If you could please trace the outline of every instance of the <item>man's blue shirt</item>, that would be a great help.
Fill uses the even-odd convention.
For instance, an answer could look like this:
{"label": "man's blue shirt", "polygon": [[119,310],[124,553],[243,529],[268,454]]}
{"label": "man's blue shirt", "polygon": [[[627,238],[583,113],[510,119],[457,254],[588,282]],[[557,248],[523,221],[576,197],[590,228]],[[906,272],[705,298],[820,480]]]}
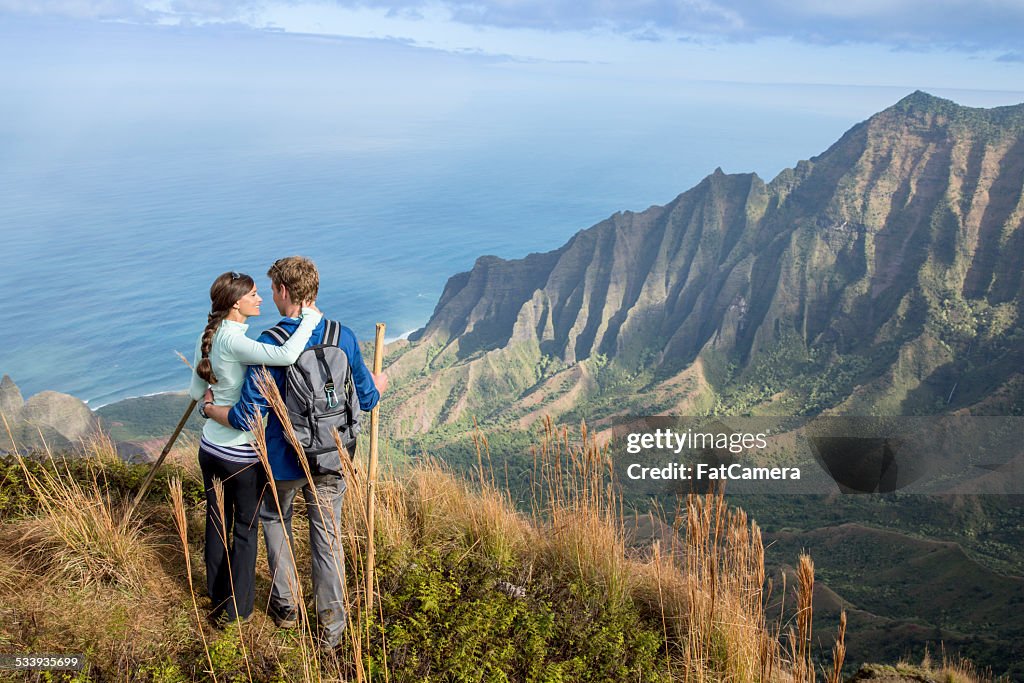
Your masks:
{"label": "man's blue shirt", "polygon": [[[275,480],[289,480],[305,478],[305,474],[297,460],[296,453],[285,437],[280,420],[268,406],[257,385],[258,373],[263,366],[249,366],[240,398],[228,414],[228,419],[232,426],[239,430],[248,431],[258,408],[261,415],[269,415],[265,432],[268,457]],[[355,334],[348,327],[342,326],[338,345],[346,354],[352,369],[353,381],[362,411],[369,411],[378,403],[379,395],[370,373],[363,360]],[[266,367],[279,388],[283,393],[287,367]],[[313,331],[306,348],[322,343],[327,318],[323,319]],[[290,336],[299,325],[300,319],[285,317],[277,324]],[[263,343],[278,345],[277,341],[264,332],[257,340]]]}

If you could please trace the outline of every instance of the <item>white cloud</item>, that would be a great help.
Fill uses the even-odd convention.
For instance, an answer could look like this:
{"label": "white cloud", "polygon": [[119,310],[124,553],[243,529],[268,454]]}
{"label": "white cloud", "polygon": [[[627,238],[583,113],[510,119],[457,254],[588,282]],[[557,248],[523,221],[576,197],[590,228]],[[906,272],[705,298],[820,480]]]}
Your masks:
{"label": "white cloud", "polygon": [[[613,33],[637,41],[692,39],[701,42],[744,42],[772,38],[819,45],[866,43],[905,49],[984,51],[1015,54],[1024,50],[1024,2],[1013,0],[238,0],[0,0],[0,13],[63,16],[161,23],[241,23],[260,28],[274,22],[285,31],[302,24],[315,32],[317,23],[325,25],[342,16],[361,27],[376,22],[378,33],[419,40],[418,35],[438,34],[440,26],[452,35],[473,31],[503,30],[534,31],[565,36],[571,34]],[[278,21],[287,16],[292,25]]]}
{"label": "white cloud", "polygon": [[74,18],[142,20],[150,18],[151,14],[145,8],[143,3],[131,0],[0,0],[0,13],[28,15],[54,15]]}

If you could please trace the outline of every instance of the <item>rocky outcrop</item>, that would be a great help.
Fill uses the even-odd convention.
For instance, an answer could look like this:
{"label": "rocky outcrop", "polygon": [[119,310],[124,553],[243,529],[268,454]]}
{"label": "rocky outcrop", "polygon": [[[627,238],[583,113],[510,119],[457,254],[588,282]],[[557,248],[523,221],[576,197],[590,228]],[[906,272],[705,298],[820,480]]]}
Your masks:
{"label": "rocky outcrop", "polygon": [[21,420],[34,424],[48,425],[69,441],[75,441],[93,432],[96,428],[98,423],[92,412],[84,402],[72,396],[52,391],[45,391],[31,397],[23,406],[20,414]]}
{"label": "rocky outcrop", "polygon": [[[0,382],[0,408],[10,424],[18,448],[41,448],[44,442],[52,448],[62,448],[75,443],[95,432],[99,426],[98,420],[84,402],[72,396],[52,391],[41,392],[24,401],[17,386],[6,374]],[[0,449],[12,450],[11,440],[5,430],[0,436]]]}
{"label": "rocky outcrop", "polygon": [[548,380],[582,363],[594,370],[610,364],[626,377],[643,378],[637,393],[667,399],[672,392],[659,390],[704,357],[710,367],[728,367],[719,385],[782,352],[818,363],[817,368],[852,368],[813,409],[846,404],[856,409],[921,412],[942,404],[970,405],[999,388],[1024,362],[1024,105],[974,110],[918,92],[851,129],[825,153],[782,172],[768,184],[754,174],[714,173],[670,203],[638,213],[622,212],[576,235],[561,249],[512,261],[482,256],[470,271],[451,277],[430,321],[405,344],[395,345],[391,372],[404,386],[394,413],[412,430],[467,416],[505,414],[523,397],[561,383]]}
{"label": "rocky outcrop", "polygon": [[9,376],[5,374],[0,381],[0,412],[7,416],[15,416],[24,404],[24,400],[18,387]]}

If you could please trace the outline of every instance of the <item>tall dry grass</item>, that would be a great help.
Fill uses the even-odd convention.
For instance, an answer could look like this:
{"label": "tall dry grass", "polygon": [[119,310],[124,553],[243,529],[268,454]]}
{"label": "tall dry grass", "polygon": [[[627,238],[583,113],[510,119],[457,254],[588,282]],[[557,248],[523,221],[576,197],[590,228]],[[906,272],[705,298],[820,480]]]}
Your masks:
{"label": "tall dry grass", "polygon": [[686,681],[756,681],[797,680],[792,662],[783,656],[776,632],[765,622],[765,593],[764,550],[758,526],[741,510],[728,508],[721,488],[703,495],[689,495],[669,519],[662,514],[661,522],[675,531],[667,542],[657,541],[648,555],[634,556],[627,549],[626,516],[615,485],[610,454],[588,435],[584,424],[578,441],[572,440],[566,427],[559,429],[548,419],[534,454],[534,496],[530,528],[534,536],[530,544],[537,560],[555,565],[573,565],[581,578],[603,585],[609,600],[634,600],[646,605],[661,623],[665,639],[666,665],[674,679]]}
{"label": "tall dry grass", "polygon": [[811,683],[815,680],[815,667],[811,658],[813,606],[814,566],[809,555],[801,554],[797,568],[797,597],[796,630],[789,629],[790,649],[792,656],[794,677],[796,681]]}
{"label": "tall dry grass", "polygon": [[842,671],[845,660],[846,651],[845,640],[847,621],[846,611],[842,610],[840,616],[840,623],[837,638],[833,645],[832,652],[832,667],[826,678],[826,683],[843,683]]}
{"label": "tall dry grass", "polygon": [[[546,419],[533,452],[532,495],[529,514],[518,513],[507,492],[496,485],[486,435],[476,433],[477,469],[475,486],[452,475],[443,465],[429,460],[408,471],[403,493],[406,516],[392,515],[387,542],[431,543],[463,532],[498,555],[514,556],[531,573],[555,575],[569,571],[578,579],[599,587],[609,601],[634,601],[646,606],[660,623],[664,637],[666,667],[676,681],[812,681],[815,676],[809,653],[811,614],[808,606],[813,585],[813,567],[806,557],[798,598],[806,609],[797,617],[800,664],[779,647],[779,627],[766,623],[764,553],[759,527],[741,510],[728,508],[722,490],[688,497],[673,519],[663,521],[679,532],[668,544],[656,543],[649,553],[639,555],[629,550],[622,502],[615,484],[608,450],[589,437],[584,424],[578,438]],[[386,501],[382,508],[395,512],[395,501]]]}
{"label": "tall dry grass", "polygon": [[[73,453],[55,454],[44,448],[43,453],[23,454],[16,447],[9,457],[20,472],[20,481],[8,482],[10,494],[29,498],[28,513],[0,519],[0,553],[5,558],[0,576],[0,643],[5,651],[63,652],[88,653],[90,659],[104,661],[102,679],[136,680],[141,660],[191,651],[194,632],[183,629],[181,619],[168,617],[184,597],[166,563],[170,539],[163,524],[154,522],[151,505],[143,515],[127,517],[122,480],[108,482],[108,473],[123,474],[114,444],[102,433],[79,444]],[[80,680],[91,680],[88,670]]]}
{"label": "tall dry grass", "polygon": [[[149,632],[118,655],[123,663],[108,679],[128,670],[129,662],[170,661],[184,680],[219,679],[261,680],[283,671],[289,680],[391,680],[388,665],[390,650],[376,625],[384,618],[379,602],[370,614],[364,589],[366,544],[371,534],[384,549],[466,548],[518,568],[518,582],[501,590],[528,592],[542,582],[582,582],[599,590],[605,600],[640,605],[662,634],[665,673],[674,681],[814,681],[815,673],[809,655],[813,566],[807,557],[799,565],[797,629],[787,650],[780,646],[781,624],[766,623],[764,553],[759,527],[740,510],[729,508],[721,490],[685,498],[671,514],[659,513],[673,534],[642,552],[629,546],[626,514],[613,477],[609,453],[582,428],[577,435],[547,419],[541,427],[533,454],[532,496],[523,512],[496,482],[487,436],[477,430],[477,471],[471,479],[462,478],[431,458],[400,470],[383,465],[376,484],[377,511],[374,529],[366,528],[366,474],[343,457],[348,485],[341,519],[333,520],[350,566],[336,568],[346,580],[347,641],[337,653],[320,648],[314,613],[309,609],[307,553],[300,520],[296,526],[296,547],[289,547],[299,574],[300,621],[297,629],[281,633],[260,613],[252,622],[222,633],[211,630],[205,619],[202,592],[204,579],[195,532],[203,511],[184,500],[181,479],[170,482],[170,506],[146,503],[133,520],[118,516],[121,502],[102,494],[102,462],[113,455],[113,447],[97,442],[88,456],[97,461],[97,479],[82,483],[61,474],[35,475],[31,485],[39,497],[40,512],[30,523],[64,530],[46,551],[69,559],[34,569],[51,580],[70,584],[113,583],[137,594],[128,609],[147,610],[155,603],[176,624],[174,634]],[[178,544],[175,551],[143,532],[142,519],[151,526],[162,517]],[[263,467],[270,471],[261,425],[254,424],[255,446]],[[241,652],[231,671],[222,670],[227,644]],[[157,571],[171,553],[177,560],[174,575]],[[0,588],[5,594],[18,579],[0,574]],[[376,669],[365,666],[369,652],[376,653]],[[194,660],[190,670],[177,664],[189,655]],[[272,408],[279,399],[268,386]],[[182,464],[195,461],[185,451]],[[61,566],[78,567],[66,574]],[[197,469],[183,475],[197,478]]]}
{"label": "tall dry grass", "polygon": [[[123,501],[113,499],[104,480],[104,465],[116,457],[116,451],[107,436],[99,435],[82,444],[83,458],[91,465],[86,482],[73,475],[66,460],[55,458],[47,445],[45,453],[53,467],[30,469],[21,453],[15,448],[14,456],[41,514],[24,519],[6,529],[5,545],[20,561],[61,581],[78,585],[94,583],[114,584],[135,592],[141,591],[146,581],[147,570],[154,560],[152,541],[145,533],[139,520],[125,518]],[[14,440],[5,417],[4,423],[13,444]]]}
{"label": "tall dry grass", "polygon": [[897,672],[903,672],[920,675],[922,671],[933,679],[946,683],[1010,683],[1010,679],[1006,677],[996,677],[990,669],[979,667],[971,661],[960,656],[951,654],[946,651],[944,646],[940,646],[940,655],[938,663],[933,659],[930,651],[927,647],[919,667],[902,660],[894,667]]}

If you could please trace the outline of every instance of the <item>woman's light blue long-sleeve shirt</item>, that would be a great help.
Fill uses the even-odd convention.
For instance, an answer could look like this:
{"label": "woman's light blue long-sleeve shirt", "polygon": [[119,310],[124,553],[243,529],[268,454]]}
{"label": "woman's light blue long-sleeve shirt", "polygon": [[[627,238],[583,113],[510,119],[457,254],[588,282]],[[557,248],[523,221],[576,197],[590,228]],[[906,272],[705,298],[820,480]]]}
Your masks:
{"label": "woman's light blue long-sleeve shirt", "polygon": [[[249,338],[245,334],[249,325],[228,320],[223,321],[215,334],[209,355],[214,374],[218,380],[216,384],[210,385],[193,371],[189,394],[194,400],[201,400],[207,388],[212,387],[214,404],[218,406],[233,406],[239,399],[249,365],[285,366],[293,364],[305,347],[313,331],[322,319],[322,314],[310,308],[303,308],[301,322],[295,332],[285,344],[280,346],[260,343]],[[213,420],[207,420],[202,435],[211,443],[223,446],[236,446],[248,443],[251,437],[250,433],[222,425]],[[196,343],[194,369],[201,360],[202,333]]]}

